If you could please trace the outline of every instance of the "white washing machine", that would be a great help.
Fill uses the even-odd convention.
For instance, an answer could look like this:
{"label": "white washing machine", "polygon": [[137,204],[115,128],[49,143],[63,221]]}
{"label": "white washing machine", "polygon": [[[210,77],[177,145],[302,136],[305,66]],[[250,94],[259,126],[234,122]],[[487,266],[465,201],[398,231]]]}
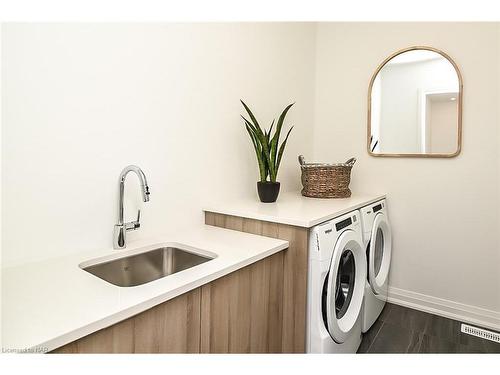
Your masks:
{"label": "white washing machine", "polygon": [[356,353],[361,341],[361,333],[362,317],[361,313],[366,275],[366,257],[363,245],[359,211],[355,211],[312,228],[309,240],[308,291],[307,316],[307,331],[306,352],[311,353]]}
{"label": "white washing machine", "polygon": [[363,316],[362,333],[366,332],[378,318],[387,301],[388,285],[388,279],[391,259],[392,243],[392,238],[385,199],[364,207],[360,210],[363,233],[363,243],[366,253],[368,276],[366,280],[363,307]]}

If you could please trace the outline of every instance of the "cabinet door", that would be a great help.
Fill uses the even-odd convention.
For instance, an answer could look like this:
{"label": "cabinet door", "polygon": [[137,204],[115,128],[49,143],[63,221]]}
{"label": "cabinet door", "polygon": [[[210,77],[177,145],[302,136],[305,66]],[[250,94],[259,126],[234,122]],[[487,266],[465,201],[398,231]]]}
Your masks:
{"label": "cabinet door", "polygon": [[199,353],[200,329],[200,290],[199,288],[177,297],[144,312],[135,317],[134,322],[134,353]]}
{"label": "cabinet door", "polygon": [[114,325],[91,334],[57,349],[52,353],[198,353],[200,348],[200,300],[201,292],[198,288],[152,308]]}
{"label": "cabinet door", "polygon": [[286,240],[289,242],[289,248],[283,252],[283,293],[282,345],[281,352],[288,353],[305,353],[306,331],[307,278],[308,260],[308,229],[281,224],[209,212],[205,212],[205,224],[210,225]]}
{"label": "cabinet door", "polygon": [[201,290],[201,353],[271,353],[281,352],[282,341],[283,289],[283,253],[281,252],[223,277],[203,286]]}

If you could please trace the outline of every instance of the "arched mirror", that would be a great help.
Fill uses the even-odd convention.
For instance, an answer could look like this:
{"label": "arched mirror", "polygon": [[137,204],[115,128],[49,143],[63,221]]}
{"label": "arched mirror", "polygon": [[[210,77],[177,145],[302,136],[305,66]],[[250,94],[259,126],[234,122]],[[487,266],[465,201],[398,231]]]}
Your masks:
{"label": "arched mirror", "polygon": [[369,154],[373,156],[414,157],[452,157],[460,154],[462,131],[462,105],[463,87],[461,74],[455,62],[445,53],[432,47],[411,47],[396,52],[383,61],[376,70],[370,82],[368,94],[368,133],[367,146]]}

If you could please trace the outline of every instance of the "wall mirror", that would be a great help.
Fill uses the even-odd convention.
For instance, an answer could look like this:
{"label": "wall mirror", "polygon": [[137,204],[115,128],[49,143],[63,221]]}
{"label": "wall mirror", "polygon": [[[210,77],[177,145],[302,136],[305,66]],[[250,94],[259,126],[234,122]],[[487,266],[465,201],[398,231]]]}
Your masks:
{"label": "wall mirror", "polygon": [[430,47],[410,47],[392,54],[379,65],[370,82],[368,94],[368,119],[367,146],[369,154],[375,156],[410,157],[452,157],[460,154],[462,131],[462,103],[463,87],[461,74],[455,62],[444,52]]}

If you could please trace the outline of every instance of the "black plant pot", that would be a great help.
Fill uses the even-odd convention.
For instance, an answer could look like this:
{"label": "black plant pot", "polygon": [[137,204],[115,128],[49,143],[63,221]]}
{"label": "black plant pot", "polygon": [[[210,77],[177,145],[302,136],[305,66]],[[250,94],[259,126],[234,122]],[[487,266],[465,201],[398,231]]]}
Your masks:
{"label": "black plant pot", "polygon": [[276,201],[279,194],[280,188],[280,182],[271,182],[267,181],[263,182],[258,180],[257,185],[258,194],[261,202],[267,203],[271,203]]}

